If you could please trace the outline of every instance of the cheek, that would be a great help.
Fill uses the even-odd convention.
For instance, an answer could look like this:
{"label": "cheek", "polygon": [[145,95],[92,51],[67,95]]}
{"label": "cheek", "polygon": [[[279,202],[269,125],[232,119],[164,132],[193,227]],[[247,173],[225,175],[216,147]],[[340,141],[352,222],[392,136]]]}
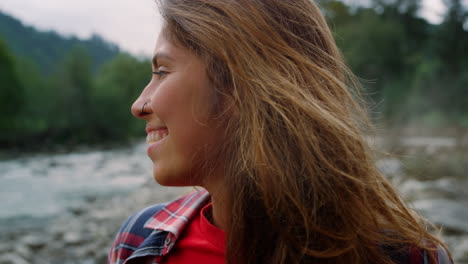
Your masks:
{"label": "cheek", "polygon": [[214,102],[210,95],[209,85],[206,77],[200,73],[190,74],[183,72],[181,73],[176,73],[161,82],[158,88],[155,90],[151,99],[153,110],[158,118],[160,118],[162,122],[168,126],[178,125],[179,122],[187,122],[186,125],[194,122],[199,123],[206,123],[207,118],[210,114],[210,111]]}
{"label": "cheek", "polygon": [[186,81],[188,78],[175,78],[164,80],[155,91],[151,99],[152,108],[156,116],[163,124],[169,128],[169,131],[175,144],[188,147],[198,145],[203,142],[210,133],[208,117],[209,117],[212,104],[208,95],[209,91],[205,81],[191,78],[190,82]]}
{"label": "cheek", "polygon": [[162,83],[154,92],[151,98],[152,108],[157,118],[166,125],[169,125],[165,122],[169,122],[168,117],[173,116],[173,113],[176,112],[180,109],[185,105],[184,97],[181,93],[183,92],[170,82]]}

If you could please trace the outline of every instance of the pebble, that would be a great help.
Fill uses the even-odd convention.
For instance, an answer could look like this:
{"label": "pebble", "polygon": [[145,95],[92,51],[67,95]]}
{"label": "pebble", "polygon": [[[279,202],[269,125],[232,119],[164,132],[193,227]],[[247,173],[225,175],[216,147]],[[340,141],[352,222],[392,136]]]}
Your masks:
{"label": "pebble", "polygon": [[0,264],[29,264],[26,260],[16,254],[8,253],[1,256],[0,257]]}
{"label": "pebble", "polygon": [[68,232],[64,234],[63,241],[65,244],[70,245],[79,245],[84,243],[85,241],[83,235],[78,232],[77,232],[71,231],[73,232]]}
{"label": "pebble", "polygon": [[5,252],[10,252],[11,248],[11,246],[6,244],[0,244],[0,254],[7,253]]}
{"label": "pebble", "polygon": [[14,247],[15,254],[16,253],[20,256],[26,259],[30,259],[33,254],[33,251],[29,248],[24,245],[20,244],[19,244]]}
{"label": "pebble", "polygon": [[21,239],[21,242],[28,247],[34,250],[37,250],[45,246],[45,242],[41,237],[32,235],[27,235]]}
{"label": "pebble", "polygon": [[456,246],[456,250],[454,250],[454,257],[461,262],[465,262],[468,263],[468,239],[465,239],[462,243]]}

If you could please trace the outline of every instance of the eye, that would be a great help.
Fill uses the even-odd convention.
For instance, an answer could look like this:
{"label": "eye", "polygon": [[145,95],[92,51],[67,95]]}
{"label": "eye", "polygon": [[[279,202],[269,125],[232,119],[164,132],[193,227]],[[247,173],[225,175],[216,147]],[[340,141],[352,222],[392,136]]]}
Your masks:
{"label": "eye", "polygon": [[157,70],[159,71],[153,71],[153,74],[158,76],[159,80],[160,79],[169,73],[169,72],[161,70]]}

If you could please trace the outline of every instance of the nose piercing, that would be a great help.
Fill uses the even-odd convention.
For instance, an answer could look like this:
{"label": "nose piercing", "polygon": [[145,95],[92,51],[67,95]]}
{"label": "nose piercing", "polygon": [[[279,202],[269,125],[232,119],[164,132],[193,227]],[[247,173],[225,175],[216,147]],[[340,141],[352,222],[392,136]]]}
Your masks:
{"label": "nose piercing", "polygon": [[141,110],[141,113],[144,113],[144,109],[146,105],[148,102],[148,101],[144,103]]}

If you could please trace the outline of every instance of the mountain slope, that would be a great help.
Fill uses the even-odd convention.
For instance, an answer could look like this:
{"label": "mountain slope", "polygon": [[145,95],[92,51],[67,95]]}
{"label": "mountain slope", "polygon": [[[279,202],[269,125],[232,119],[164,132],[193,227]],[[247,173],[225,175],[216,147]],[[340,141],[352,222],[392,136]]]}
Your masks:
{"label": "mountain slope", "polygon": [[84,49],[93,60],[93,70],[97,68],[120,52],[117,46],[106,41],[96,35],[87,40],[81,40],[75,37],[64,37],[52,31],[44,32],[38,30],[30,26],[25,25],[15,18],[0,11],[0,38],[6,43],[9,48],[16,56],[26,58],[35,62],[44,73],[50,73],[55,70],[57,63],[61,61],[69,51],[77,47]]}

